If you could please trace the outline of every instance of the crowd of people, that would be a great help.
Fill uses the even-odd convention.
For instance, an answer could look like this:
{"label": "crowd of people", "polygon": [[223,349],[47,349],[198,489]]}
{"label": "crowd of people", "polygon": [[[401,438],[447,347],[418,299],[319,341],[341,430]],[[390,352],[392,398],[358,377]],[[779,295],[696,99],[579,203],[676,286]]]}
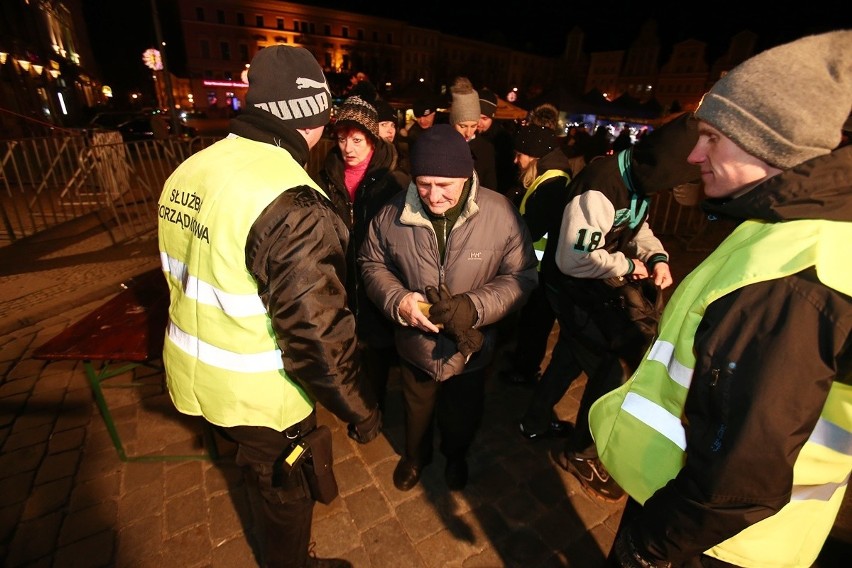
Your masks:
{"label": "crowd of people", "polygon": [[[518,444],[556,436],[566,442],[550,459],[577,478],[591,496],[626,505],[608,563],[624,567],[811,566],[838,513],[852,468],[852,273],[842,251],[852,240],[852,149],[840,142],[852,106],[852,30],[809,36],[765,51],[735,67],[707,92],[695,113],[683,113],[634,142],[561,129],[557,107],[545,103],[508,128],[494,119],[498,97],[462,76],[452,82],[447,123],[436,121],[439,102],[417,100],[410,125],[361,78],[354,78],[331,126],[331,95],[322,70],[308,50],[282,45],[261,49],[250,64],[246,109],[232,121],[231,135],[184,161],[167,180],[159,204],[177,215],[160,217],[159,246],[171,300],[164,355],[168,391],[179,412],[202,417],[237,443],[237,463],[244,467],[263,504],[265,566],[350,566],[345,560],[315,558],[309,551],[313,505],[337,496],[330,431],[315,420],[319,403],[347,425],[350,438],[366,444],[381,434],[391,368],[398,368],[404,412],[404,442],[391,481],[400,492],[413,489],[439,449],[447,491],[464,491],[469,481],[468,455],[482,426],[487,388],[501,346],[513,346],[512,365],[498,373],[505,382],[529,387],[528,403],[518,415]],[[648,224],[649,204],[657,193],[685,183],[702,183],[708,213],[738,220],[734,231],[681,283],[674,282],[667,251]],[[554,406],[582,373],[587,381],[574,423],[555,414]],[[325,134],[335,141],[316,176],[305,171],[309,153]],[[544,354],[555,325],[559,335],[549,359]],[[677,287],[666,306],[662,290]]]}

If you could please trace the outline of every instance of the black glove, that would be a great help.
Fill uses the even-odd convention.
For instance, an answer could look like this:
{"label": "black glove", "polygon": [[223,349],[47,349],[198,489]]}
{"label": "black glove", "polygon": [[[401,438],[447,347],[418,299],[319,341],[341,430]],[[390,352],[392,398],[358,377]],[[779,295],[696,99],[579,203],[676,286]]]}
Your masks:
{"label": "black glove", "polygon": [[625,528],[619,532],[613,545],[614,557],[618,564],[622,568],[671,568],[671,563],[664,561],[651,559],[641,553],[636,547],[629,528]]}
{"label": "black glove", "polygon": [[377,406],[366,419],[356,424],[349,424],[347,429],[349,437],[361,444],[365,444],[376,438],[381,431],[382,425],[382,413]]}
{"label": "black glove", "polygon": [[428,285],[425,290],[426,297],[432,305],[429,312],[429,318],[433,323],[442,325],[445,332],[456,341],[458,350],[467,359],[482,348],[484,337],[482,332],[472,327],[478,317],[474,304],[466,294],[451,295],[446,285],[442,284],[440,290]]}
{"label": "black glove", "polygon": [[425,290],[427,298],[431,304],[429,319],[432,323],[443,324],[448,333],[455,334],[472,328],[476,322],[478,317],[476,309],[470,297],[465,294],[451,295],[446,285],[442,283],[440,291],[431,286],[427,286]]}
{"label": "black glove", "polygon": [[478,352],[482,347],[484,340],[482,332],[477,329],[469,328],[471,329],[464,330],[457,334],[455,338],[457,343],[457,347],[460,353],[467,359],[474,353]]}

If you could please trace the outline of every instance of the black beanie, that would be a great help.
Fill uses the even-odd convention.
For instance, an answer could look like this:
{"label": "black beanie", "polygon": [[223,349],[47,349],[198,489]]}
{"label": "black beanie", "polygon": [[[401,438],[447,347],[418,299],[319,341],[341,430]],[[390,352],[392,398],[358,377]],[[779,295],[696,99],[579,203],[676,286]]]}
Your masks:
{"label": "black beanie", "polygon": [[536,125],[525,125],[519,128],[514,138],[514,147],[516,151],[535,158],[540,158],[552,151],[556,146],[556,135],[554,131],[548,127]]}
{"label": "black beanie", "polygon": [[636,190],[644,195],[649,196],[659,191],[672,188],[678,185],[700,180],[700,167],[687,163],[687,158],[698,140],[697,121],[690,113],[684,113],[673,120],[645,135],[630,149],[623,151],[631,153],[630,168],[630,178]]}
{"label": "black beanie", "polygon": [[421,176],[432,176],[452,178],[470,178],[474,169],[474,162],[470,148],[462,135],[452,126],[448,124],[436,124],[419,135],[411,150],[410,157],[412,179]]}
{"label": "black beanie", "polygon": [[480,113],[488,118],[492,118],[496,111],[498,103],[497,96],[496,94],[486,88],[478,90],[480,105]]}
{"label": "black beanie", "polygon": [[387,102],[381,99],[375,101],[375,106],[377,113],[377,122],[385,122],[390,121],[396,123],[397,121],[397,114],[395,109]]}
{"label": "black beanie", "polygon": [[246,95],[246,105],[269,112],[293,128],[313,128],[327,125],[331,111],[331,98],[328,84],[321,68],[311,52],[303,48],[281,45],[274,45],[261,50],[253,57],[248,73],[249,86]]}

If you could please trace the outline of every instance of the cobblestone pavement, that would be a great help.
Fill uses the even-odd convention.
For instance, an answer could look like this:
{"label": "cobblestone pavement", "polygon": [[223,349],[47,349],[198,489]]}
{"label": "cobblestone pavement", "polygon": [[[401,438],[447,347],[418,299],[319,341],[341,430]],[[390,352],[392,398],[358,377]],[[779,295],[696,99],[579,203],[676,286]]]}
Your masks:
{"label": "cobblestone pavement", "polygon": [[[32,351],[121,289],[118,284],[159,264],[151,241],[102,251],[94,241],[48,259],[23,259],[12,269],[5,265],[0,284],[0,565],[6,567],[256,567],[256,503],[248,497],[247,482],[233,463],[233,446],[218,438],[219,461],[120,462],[97,409],[80,362],[47,362],[31,359]],[[421,483],[409,493],[396,490],[391,480],[403,439],[401,391],[395,378],[390,383],[383,435],[369,445],[357,445],[346,436],[344,425],[320,407],[320,421],[333,428],[336,472],[341,496],[330,505],[316,505],[313,527],[316,555],[345,557],[358,568],[413,567],[600,567],[612,542],[623,505],[600,502],[584,493],[575,479],[548,461],[547,451],[561,442],[555,440],[527,441],[517,432],[517,423],[530,391],[490,378],[485,420],[470,457],[471,480],[464,492],[448,493],[443,480],[443,460],[440,456],[425,470]],[[129,454],[165,451],[184,454],[203,454],[201,421],[177,414],[162,388],[162,374],[139,367],[131,377],[141,388],[107,389],[107,399]],[[831,568],[850,556],[852,519],[845,508],[820,568]],[[583,384],[577,381],[556,408],[561,418],[573,419]]]}

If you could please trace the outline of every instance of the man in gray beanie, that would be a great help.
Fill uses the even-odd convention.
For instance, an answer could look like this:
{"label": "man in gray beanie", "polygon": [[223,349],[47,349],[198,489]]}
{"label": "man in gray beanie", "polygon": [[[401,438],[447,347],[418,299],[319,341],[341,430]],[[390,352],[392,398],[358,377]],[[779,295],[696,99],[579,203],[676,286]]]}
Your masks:
{"label": "man in gray beanie", "polygon": [[395,325],[395,342],[401,362],[400,369],[406,419],[406,437],[403,455],[393,474],[394,486],[405,492],[418,484],[423,468],[432,461],[434,419],[441,434],[440,450],[446,458],[445,479],[449,490],[463,490],[468,480],[467,454],[483,417],[486,373],[493,358],[497,331],[494,325],[509,313],[520,308],[537,283],[536,260],[530,236],[516,208],[504,196],[480,186],[470,151],[463,137],[448,124],[438,124],[423,132],[411,152],[412,180],[406,192],[398,194],[373,217],[366,240],[358,253],[359,268],[369,297]]}
{"label": "man in gray beanie", "polygon": [[601,458],[614,479],[631,495],[611,555],[619,566],[739,566],[810,567],[817,559],[843,501],[852,466],[852,266],[847,260],[852,234],[852,147],[838,147],[841,129],[852,107],[852,29],[809,36],[762,52],[730,71],[707,92],[695,114],[699,121],[699,138],[687,161],[699,166],[708,200],[704,206],[712,214],[739,220],[737,227],[678,287],[664,311],[657,338],[629,383],[599,399],[590,410],[590,424]]}
{"label": "man in gray beanie", "polygon": [[449,122],[464,138],[468,143],[474,159],[474,165],[481,184],[490,189],[497,189],[497,177],[495,149],[491,140],[485,137],[477,136],[477,130],[481,114],[480,99],[478,94],[467,77],[457,77],[450,89],[452,100],[450,111]]}
{"label": "man in gray beanie", "polygon": [[328,503],[336,496],[330,428],[317,425],[316,402],[349,425],[349,436],[362,444],[374,439],[381,429],[381,415],[375,397],[362,372],[355,332],[355,319],[347,307],[345,283],[348,229],[332,208],[327,196],[305,171],[310,149],[319,141],[330,115],[330,93],[322,70],[309,50],[277,45],[258,51],[251,63],[245,111],[231,122],[230,136],[186,159],[166,181],[159,202],[159,249],[171,299],[163,359],[170,398],[181,413],[203,417],[237,443],[236,461],[254,481],[248,484],[262,504],[263,567],[351,567],[345,560],[317,558],[309,554],[312,516],[315,501]]}

